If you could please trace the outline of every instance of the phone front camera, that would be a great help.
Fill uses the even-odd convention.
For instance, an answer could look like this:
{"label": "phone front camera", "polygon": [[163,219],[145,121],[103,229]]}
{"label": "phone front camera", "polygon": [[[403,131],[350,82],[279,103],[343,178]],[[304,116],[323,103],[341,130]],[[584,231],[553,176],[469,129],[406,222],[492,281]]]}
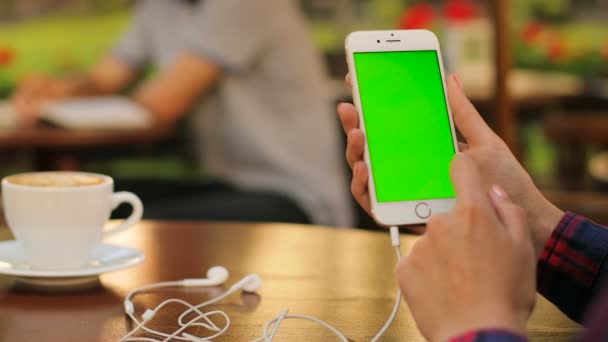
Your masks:
{"label": "phone front camera", "polygon": [[380,43],[380,40],[377,40],[377,43]]}

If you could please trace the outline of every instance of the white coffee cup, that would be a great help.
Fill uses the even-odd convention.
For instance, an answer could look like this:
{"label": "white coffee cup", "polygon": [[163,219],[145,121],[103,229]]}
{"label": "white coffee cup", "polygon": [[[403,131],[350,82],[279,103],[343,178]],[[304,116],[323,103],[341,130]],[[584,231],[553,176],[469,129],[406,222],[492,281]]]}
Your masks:
{"label": "white coffee cup", "polygon": [[[127,192],[113,193],[114,183],[112,178],[104,175],[79,172],[37,172],[6,177],[2,181],[2,196],[5,216],[10,229],[23,249],[24,259],[28,266],[35,269],[54,270],[76,269],[85,266],[89,261],[91,252],[102,240],[127,229],[141,220],[143,213],[142,201],[134,194]],[[107,230],[103,229],[111,214],[121,203],[129,203],[133,209],[132,213],[126,220]],[[35,182],[17,182],[17,177],[31,177],[42,179],[84,179],[93,180],[91,184],[58,185],[53,183],[41,185]]]}

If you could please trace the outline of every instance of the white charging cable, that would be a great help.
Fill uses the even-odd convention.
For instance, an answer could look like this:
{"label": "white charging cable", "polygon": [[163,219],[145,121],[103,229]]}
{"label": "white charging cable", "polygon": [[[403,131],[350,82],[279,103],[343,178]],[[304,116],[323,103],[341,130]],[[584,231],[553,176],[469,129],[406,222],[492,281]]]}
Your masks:
{"label": "white charging cable", "polygon": [[[271,320],[264,326],[264,336],[251,342],[271,342],[274,338],[278,331],[281,323],[286,319],[301,319],[311,321],[321,325],[331,331],[343,342],[349,342],[348,338],[336,328],[322,320],[315,317],[304,315],[288,314],[289,310],[284,310],[281,314]],[[393,309],[387,321],[381,329],[371,340],[371,342],[376,342],[383,336],[395,319],[399,311],[401,300],[401,291],[399,288]],[[394,226],[390,228],[391,243],[395,250],[398,261],[401,258],[400,239],[398,227]]]}
{"label": "white charging cable", "polygon": [[[119,341],[124,342],[167,342],[173,340],[196,342],[209,342],[225,333],[228,329],[231,323],[229,316],[224,311],[218,310],[204,312],[200,310],[206,307],[215,304],[241,289],[246,292],[256,292],[261,286],[261,278],[254,274],[246,276],[221,295],[198,305],[194,305],[178,299],[170,299],[163,302],[153,309],[148,309],[144,313],[140,322],[135,316],[135,310],[132,300],[136,294],[154,289],[171,287],[214,286],[222,284],[228,279],[228,271],[222,267],[215,267],[209,270],[207,279],[188,279],[180,281],[159,283],[150,285],[133,290],[127,296],[124,303],[125,312],[135,324],[134,328]],[[287,319],[299,319],[311,321],[320,325],[331,331],[343,342],[349,342],[348,338],[336,328],[324,321],[313,316],[293,314],[289,314],[289,310],[284,310],[276,317],[267,322],[263,330],[263,336],[251,342],[272,342],[279,330],[282,322]],[[178,318],[179,328],[170,334],[151,329],[146,326],[162,308],[171,304],[180,304],[187,308]],[[401,301],[401,291],[398,290],[396,300],[392,311],[387,321],[377,334],[370,341],[377,342],[385,333],[395,319],[399,310]],[[393,225],[390,229],[391,243],[395,250],[397,259],[401,259],[399,228]],[[186,332],[190,327],[201,327],[214,333],[208,336],[195,336]],[[221,329],[210,317],[221,316],[225,322]],[[133,336],[141,331],[155,337]],[[195,314],[192,318],[186,321],[189,316]]]}

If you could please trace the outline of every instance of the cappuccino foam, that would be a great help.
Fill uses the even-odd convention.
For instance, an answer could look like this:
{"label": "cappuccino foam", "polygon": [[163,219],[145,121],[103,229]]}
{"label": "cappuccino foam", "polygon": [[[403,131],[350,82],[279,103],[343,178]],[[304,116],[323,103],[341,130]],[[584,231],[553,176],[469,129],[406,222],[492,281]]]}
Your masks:
{"label": "cappuccino foam", "polygon": [[43,172],[41,173],[28,173],[11,176],[7,178],[8,182],[20,185],[38,187],[81,187],[98,185],[104,183],[104,179],[98,176],[80,173]]}

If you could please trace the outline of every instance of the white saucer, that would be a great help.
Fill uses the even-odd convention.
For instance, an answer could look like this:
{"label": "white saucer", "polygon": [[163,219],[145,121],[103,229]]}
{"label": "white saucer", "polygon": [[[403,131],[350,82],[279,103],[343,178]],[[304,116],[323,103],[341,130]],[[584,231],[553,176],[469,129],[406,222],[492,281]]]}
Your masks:
{"label": "white saucer", "polygon": [[[83,278],[90,282],[92,277],[96,277],[104,273],[111,272],[133,267],[140,264],[144,261],[144,256],[142,252],[135,249],[107,244],[100,244],[92,251],[91,260],[84,266],[80,268],[61,270],[49,270],[37,269],[25,264],[21,247],[17,241],[5,241],[0,243],[0,275],[7,275],[21,277],[29,280],[28,283],[47,283],[51,281],[66,284],[76,281],[82,283]],[[79,277],[80,281],[75,280]]]}

